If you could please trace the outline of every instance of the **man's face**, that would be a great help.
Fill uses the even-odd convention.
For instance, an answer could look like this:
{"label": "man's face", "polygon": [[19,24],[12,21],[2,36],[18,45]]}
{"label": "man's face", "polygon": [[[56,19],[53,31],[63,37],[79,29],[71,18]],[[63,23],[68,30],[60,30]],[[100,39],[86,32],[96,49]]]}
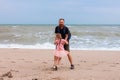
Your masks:
{"label": "man's face", "polygon": [[64,26],[64,20],[60,20],[59,23],[60,26]]}

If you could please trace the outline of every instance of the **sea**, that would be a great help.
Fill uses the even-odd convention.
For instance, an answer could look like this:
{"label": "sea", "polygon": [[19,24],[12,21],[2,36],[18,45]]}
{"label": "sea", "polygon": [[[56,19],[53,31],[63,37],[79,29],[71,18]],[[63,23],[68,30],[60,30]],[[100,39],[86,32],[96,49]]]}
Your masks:
{"label": "sea", "polygon": [[[55,35],[55,26],[56,28],[57,24],[0,24],[0,48],[14,48],[31,49],[55,49],[54,41]],[[70,30],[72,35],[70,41],[70,46],[71,50],[120,50],[120,25],[82,25],[68,24],[66,25]]]}

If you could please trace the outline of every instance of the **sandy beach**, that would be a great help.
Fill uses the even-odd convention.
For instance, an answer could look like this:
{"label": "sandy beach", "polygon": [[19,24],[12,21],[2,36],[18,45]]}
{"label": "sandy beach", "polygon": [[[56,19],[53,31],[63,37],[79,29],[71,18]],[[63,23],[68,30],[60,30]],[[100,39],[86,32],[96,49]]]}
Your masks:
{"label": "sandy beach", "polygon": [[89,50],[75,50],[71,51],[71,55],[73,56],[73,60],[75,65],[75,69],[74,70],[70,70],[70,65],[68,59],[67,61],[67,57],[63,57],[61,64],[58,68],[58,71],[52,71],[51,66],[52,68],[53,62],[53,50],[48,50],[30,49],[19,49],[13,48],[15,49],[0,49],[0,80],[120,80],[120,51],[107,51]]}

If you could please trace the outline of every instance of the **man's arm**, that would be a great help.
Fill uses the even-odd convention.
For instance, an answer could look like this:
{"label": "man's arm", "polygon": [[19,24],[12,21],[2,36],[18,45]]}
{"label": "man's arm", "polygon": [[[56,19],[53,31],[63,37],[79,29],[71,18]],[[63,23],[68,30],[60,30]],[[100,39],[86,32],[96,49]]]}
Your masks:
{"label": "man's arm", "polygon": [[68,41],[68,38],[69,30],[66,26],[66,31],[65,40]]}
{"label": "man's arm", "polygon": [[64,35],[66,36],[65,39],[67,42],[68,40],[68,34]]}

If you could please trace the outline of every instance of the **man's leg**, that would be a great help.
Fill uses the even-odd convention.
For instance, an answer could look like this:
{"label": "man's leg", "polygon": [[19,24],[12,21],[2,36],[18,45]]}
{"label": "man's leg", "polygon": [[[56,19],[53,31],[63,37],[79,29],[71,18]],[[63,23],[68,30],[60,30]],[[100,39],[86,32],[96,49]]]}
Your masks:
{"label": "man's leg", "polygon": [[73,63],[72,58],[70,54],[70,51],[68,55],[67,55],[70,63],[72,66]]}
{"label": "man's leg", "polygon": [[68,44],[64,46],[64,49],[69,52],[67,56],[68,56],[69,61],[71,65],[71,67],[69,68],[74,69],[74,67],[72,57],[70,53],[69,44]]}

